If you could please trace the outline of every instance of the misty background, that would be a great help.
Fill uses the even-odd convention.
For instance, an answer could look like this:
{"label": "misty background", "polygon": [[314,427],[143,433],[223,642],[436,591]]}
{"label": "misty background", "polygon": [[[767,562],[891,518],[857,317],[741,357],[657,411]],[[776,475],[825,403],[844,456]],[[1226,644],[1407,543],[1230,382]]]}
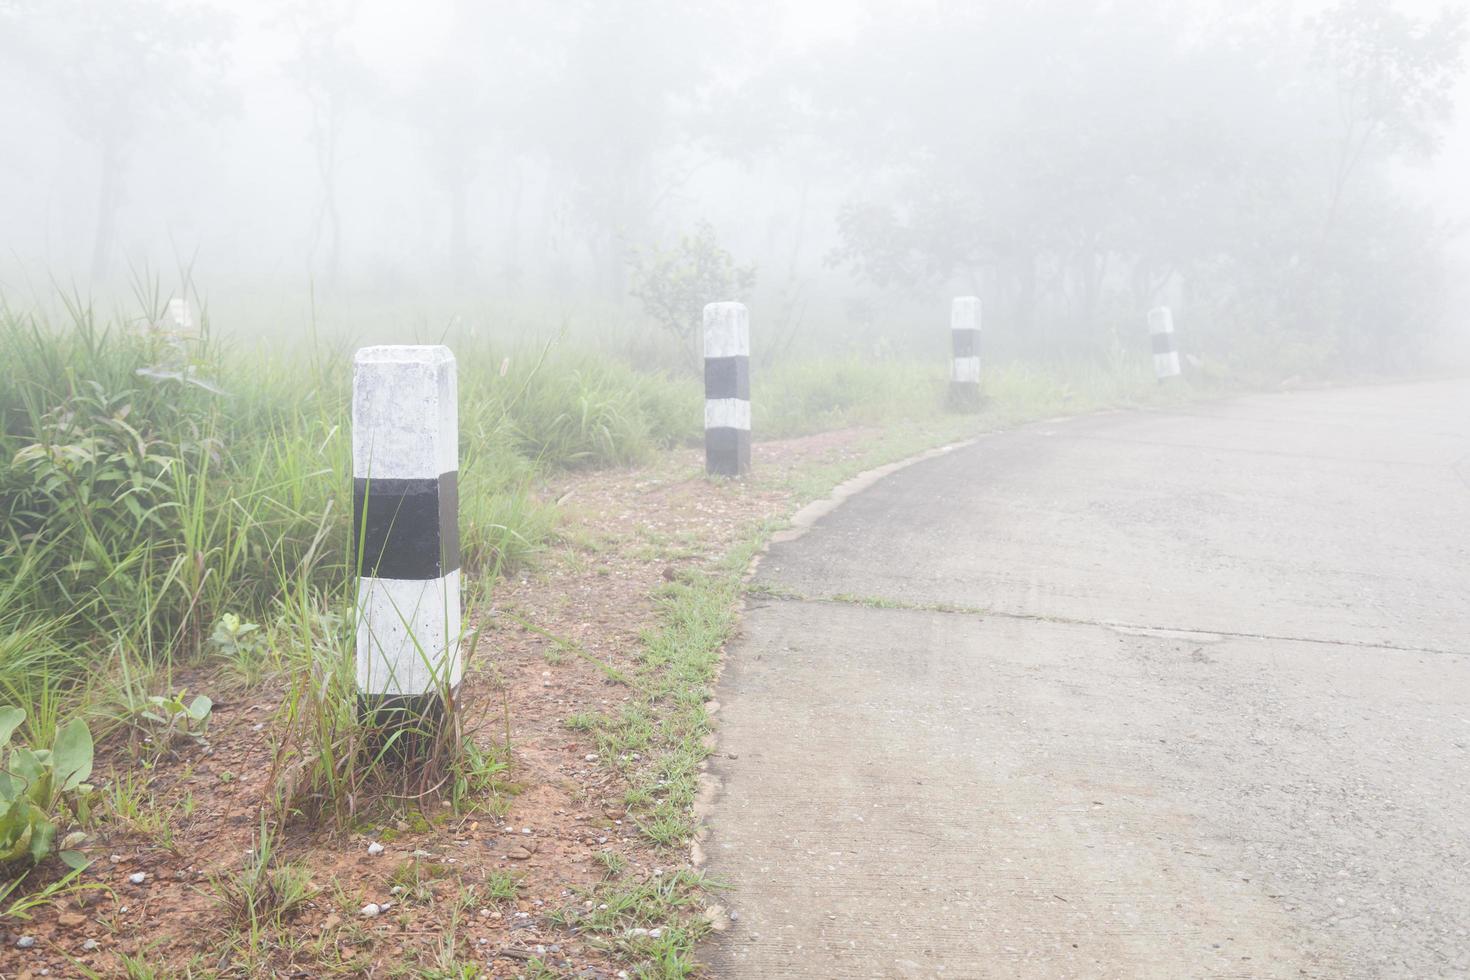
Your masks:
{"label": "misty background", "polygon": [[678,311],[664,308],[657,286],[684,274],[750,305],[757,350],[943,354],[951,295],[981,295],[991,351],[1104,358],[1147,349],[1146,309],[1171,304],[1184,351],[1218,364],[1269,364],[1279,374],[1368,374],[1442,367],[1466,353],[1470,132],[1463,64],[1465,4],[1043,0],[1029,4],[663,0],[616,2],[165,2],[161,0],[0,0],[0,294],[11,310],[48,310],[64,292],[122,308],[145,284],[198,297],[215,328],[241,340],[302,337],[308,324],[363,340],[436,339],[468,328],[512,335],[571,329],[659,366],[679,366]]}

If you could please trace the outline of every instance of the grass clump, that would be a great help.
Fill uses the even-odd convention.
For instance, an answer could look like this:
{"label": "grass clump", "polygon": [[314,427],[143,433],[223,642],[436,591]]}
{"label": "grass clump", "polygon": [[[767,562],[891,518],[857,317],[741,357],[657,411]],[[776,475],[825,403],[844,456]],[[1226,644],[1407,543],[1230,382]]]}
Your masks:
{"label": "grass clump", "polygon": [[602,945],[631,966],[636,976],[672,980],[692,976],[699,966],[692,958],[693,947],[710,931],[708,923],[699,912],[710,882],[697,872],[681,870],[657,875],[635,882],[608,882],[579,894],[589,904],[567,907],[549,916],[558,925],[597,935]]}
{"label": "grass clump", "polygon": [[947,367],[942,363],[851,355],[782,363],[752,375],[752,403],[757,416],[753,426],[760,438],[784,438],[855,425],[874,425],[897,419],[931,417],[942,408],[947,386]]}
{"label": "grass clump", "polygon": [[235,875],[211,877],[210,884],[215,896],[216,908],[222,917],[227,960],[234,960],[237,967],[251,974],[267,969],[274,950],[288,939],[285,935],[290,921],[317,893],[307,869],[301,864],[281,860],[278,852],[279,842],[269,822],[263,821],[245,866]]}

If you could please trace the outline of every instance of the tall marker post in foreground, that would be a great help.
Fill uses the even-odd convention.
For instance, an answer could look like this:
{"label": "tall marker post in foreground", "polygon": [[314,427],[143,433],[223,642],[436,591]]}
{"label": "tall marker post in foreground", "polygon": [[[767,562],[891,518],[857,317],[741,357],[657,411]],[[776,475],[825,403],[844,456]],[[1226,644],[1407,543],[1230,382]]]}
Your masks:
{"label": "tall marker post in foreground", "polygon": [[1175,341],[1171,309],[1162,306],[1148,311],[1148,321],[1156,378],[1161,382],[1167,378],[1180,376],[1180,362]]}
{"label": "tall marker post in foreground", "polygon": [[962,407],[978,405],[981,374],[981,300],[974,295],[953,298],[951,309],[951,327],[953,358],[951,378],[951,397],[955,404]]}
{"label": "tall marker post in foreground", "polygon": [[357,350],[354,363],[353,392],[354,542],[360,580],[357,606],[356,677],[361,709],[394,729],[432,729],[443,717],[444,695],[457,687],[461,678],[460,562],[457,511],[457,374],[454,356],[445,346],[375,346]]}
{"label": "tall marker post in foreground", "polygon": [[703,312],[706,471],[710,475],[743,476],[749,472],[751,415],[749,366],[749,320],[747,308],[739,302],[720,302],[706,305]]}

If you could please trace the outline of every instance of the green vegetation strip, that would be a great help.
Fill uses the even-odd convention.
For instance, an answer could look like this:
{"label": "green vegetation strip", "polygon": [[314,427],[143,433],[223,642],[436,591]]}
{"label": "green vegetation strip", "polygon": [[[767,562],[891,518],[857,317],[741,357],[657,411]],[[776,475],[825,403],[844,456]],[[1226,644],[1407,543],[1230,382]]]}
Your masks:
{"label": "green vegetation strip", "polygon": [[[601,757],[628,777],[625,799],[631,819],[652,842],[670,849],[687,844],[698,827],[694,809],[702,763],[710,752],[711,730],[707,708],[722,649],[735,630],[743,577],[750,562],[777,524],[766,522],[710,568],[689,571],[658,590],[659,625],[644,634],[631,699],[617,715],[569,718],[572,727],[591,728]],[[590,910],[573,906],[560,913],[557,920],[568,927],[599,935],[605,946],[644,977],[687,977],[694,972],[693,948],[710,927],[702,913],[705,892],[715,886],[697,872],[673,871],[639,882],[621,882],[622,866],[609,858],[607,882],[582,897],[592,902]]]}

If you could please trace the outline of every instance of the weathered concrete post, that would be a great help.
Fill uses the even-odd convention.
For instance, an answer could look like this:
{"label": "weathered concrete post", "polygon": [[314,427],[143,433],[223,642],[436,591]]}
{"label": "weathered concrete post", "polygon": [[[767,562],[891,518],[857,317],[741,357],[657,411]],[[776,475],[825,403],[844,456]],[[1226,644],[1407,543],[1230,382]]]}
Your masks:
{"label": "weathered concrete post", "polygon": [[443,699],[461,680],[460,640],[461,626],[457,508],[458,433],[456,361],[445,346],[375,346],[357,350],[354,364],[353,395],[354,539],[359,578],[356,644],[356,681],[363,710],[382,715],[399,714],[401,720],[384,719],[396,728],[442,719]]}
{"label": "weathered concrete post", "polygon": [[1169,308],[1160,306],[1148,312],[1148,321],[1156,378],[1160,381],[1180,375],[1180,362],[1175,341],[1172,315]]}
{"label": "weathered concrete post", "polygon": [[981,300],[974,296],[963,296],[952,299],[951,324],[953,359],[951,378],[951,398],[958,406],[972,406],[978,404],[981,373]]}
{"label": "weathered concrete post", "polygon": [[750,471],[751,418],[749,363],[750,344],[747,307],[737,301],[706,304],[703,313],[704,362],[706,399],[705,408],[706,473],[714,475],[741,476]]}

